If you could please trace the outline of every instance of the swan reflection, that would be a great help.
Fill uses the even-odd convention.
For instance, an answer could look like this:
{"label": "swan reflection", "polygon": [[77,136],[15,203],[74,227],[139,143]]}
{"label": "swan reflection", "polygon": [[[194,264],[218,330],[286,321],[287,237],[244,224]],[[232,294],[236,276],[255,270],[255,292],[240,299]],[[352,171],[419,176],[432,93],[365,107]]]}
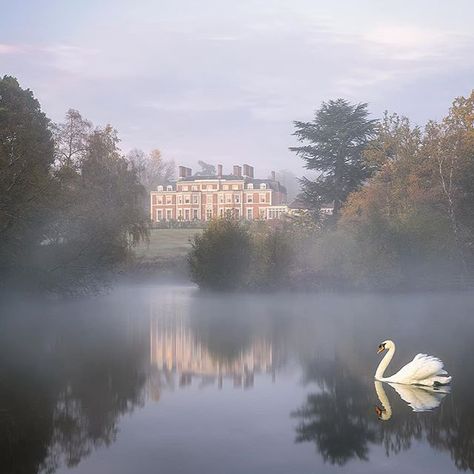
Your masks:
{"label": "swan reflection", "polygon": [[[431,411],[438,408],[444,398],[450,391],[450,386],[434,387],[407,385],[392,383],[387,383],[397,392],[401,399],[405,401],[414,412],[422,412]],[[379,381],[375,381],[374,383],[377,396],[382,406],[375,408],[377,415],[381,420],[386,421],[390,419],[392,415],[392,409],[384,388],[383,383]]]}

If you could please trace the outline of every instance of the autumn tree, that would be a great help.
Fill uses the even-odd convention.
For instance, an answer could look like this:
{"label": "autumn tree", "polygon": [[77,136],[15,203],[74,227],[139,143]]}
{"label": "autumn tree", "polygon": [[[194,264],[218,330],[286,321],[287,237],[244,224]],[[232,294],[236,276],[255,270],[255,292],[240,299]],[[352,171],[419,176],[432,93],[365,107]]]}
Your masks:
{"label": "autumn tree", "polygon": [[306,169],[318,172],[319,176],[315,180],[304,177],[302,181],[302,190],[305,200],[311,203],[316,207],[320,207],[322,203],[334,202],[334,216],[338,215],[341,207],[350,193],[358,189],[367,178],[371,176],[372,170],[363,157],[364,151],[373,138],[377,122],[368,118],[369,114],[365,103],[351,104],[347,101],[342,99],[322,103],[321,108],[316,111],[314,118],[311,122],[294,121],[295,129],[294,135],[303,145],[289,148],[304,160]]}
{"label": "autumn tree", "polygon": [[166,185],[175,179],[175,164],[173,160],[168,160],[164,159],[160,150],[158,149],[154,149],[148,154],[139,149],[133,149],[128,153],[127,158],[134,166],[136,168],[140,181],[148,192],[155,190],[158,185]]}

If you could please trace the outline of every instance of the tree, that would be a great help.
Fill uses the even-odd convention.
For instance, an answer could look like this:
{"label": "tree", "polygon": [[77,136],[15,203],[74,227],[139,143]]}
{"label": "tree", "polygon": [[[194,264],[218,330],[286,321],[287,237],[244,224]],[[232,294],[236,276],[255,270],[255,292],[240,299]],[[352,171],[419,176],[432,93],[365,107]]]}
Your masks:
{"label": "tree", "polygon": [[[230,218],[212,220],[202,235],[196,235],[192,243],[192,248],[188,256],[188,260],[192,280],[202,288],[216,290],[231,290],[242,288],[246,283],[246,276],[250,262],[251,242],[248,230],[243,227],[241,223]],[[228,269],[232,269],[231,274]]]}
{"label": "tree", "polygon": [[354,105],[340,98],[334,101],[323,102],[321,108],[316,111],[313,121],[309,122],[294,121],[296,130],[293,135],[304,145],[289,148],[304,160],[306,169],[321,172],[314,181],[304,177],[302,181],[302,188],[305,199],[316,207],[320,207],[324,203],[334,202],[334,215],[337,216],[348,195],[360,187],[373,171],[363,158],[363,152],[372,139],[376,128],[376,120],[368,120],[367,104],[361,103]]}
{"label": "tree", "polygon": [[49,128],[50,124],[49,120],[41,110],[40,105],[29,89],[22,89],[14,77],[4,76],[0,81],[0,284],[5,282],[12,273],[27,273],[27,262],[32,259],[35,249],[44,238],[44,226],[49,214],[49,207],[56,188],[51,172],[51,168],[54,160],[53,141]]}
{"label": "tree", "polygon": [[198,164],[201,168],[201,170],[195,173],[198,176],[215,176],[216,174],[216,169],[214,165],[210,164],[207,163],[199,159]]}
{"label": "tree", "polygon": [[127,158],[134,166],[136,169],[141,183],[148,192],[155,190],[158,185],[166,185],[175,179],[175,164],[173,160],[164,160],[160,150],[156,149],[152,150],[148,155],[140,149],[133,149],[128,153]]}
{"label": "tree", "polygon": [[87,151],[87,147],[88,139],[92,131],[92,123],[84,119],[78,111],[73,109],[69,109],[66,114],[66,118],[65,122],[53,125],[53,131],[55,143],[55,155],[59,167],[78,168]]}

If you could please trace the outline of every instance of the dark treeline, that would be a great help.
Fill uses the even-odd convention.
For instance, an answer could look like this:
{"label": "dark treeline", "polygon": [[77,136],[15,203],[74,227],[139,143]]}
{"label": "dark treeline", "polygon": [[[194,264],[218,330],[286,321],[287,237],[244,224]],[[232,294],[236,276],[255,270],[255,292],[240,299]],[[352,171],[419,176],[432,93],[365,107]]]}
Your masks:
{"label": "dark treeline", "polygon": [[95,127],[75,110],[69,110],[64,123],[54,125],[42,111],[31,91],[22,89],[15,78],[5,76],[0,82],[0,287],[69,292],[94,290],[101,284],[108,273],[127,258],[131,246],[147,236],[147,215],[143,206],[146,191],[140,180],[143,169],[140,164],[123,156],[119,150],[117,133],[111,126]]}
{"label": "dark treeline", "polygon": [[[225,246],[219,239],[232,241],[230,224],[213,225],[203,236],[196,239],[189,259],[193,278],[200,286],[215,289],[296,287],[315,288],[409,289],[472,286],[474,266],[474,91],[469,98],[457,98],[444,119],[439,122],[430,121],[424,128],[412,125],[408,118],[386,113],[381,121],[369,119],[367,104],[353,105],[341,99],[322,104],[311,122],[295,122],[295,134],[301,145],[290,149],[304,160],[306,169],[317,172],[317,178],[302,178],[300,199],[308,210],[275,226],[267,226],[264,239],[255,239],[251,228],[234,225],[233,234],[246,241],[245,245]],[[333,216],[323,215],[319,209],[333,204]],[[220,272],[219,268],[236,268],[231,277]],[[251,246],[253,258],[249,258],[245,247]],[[236,259],[240,262],[247,260],[241,267],[233,263]]]}

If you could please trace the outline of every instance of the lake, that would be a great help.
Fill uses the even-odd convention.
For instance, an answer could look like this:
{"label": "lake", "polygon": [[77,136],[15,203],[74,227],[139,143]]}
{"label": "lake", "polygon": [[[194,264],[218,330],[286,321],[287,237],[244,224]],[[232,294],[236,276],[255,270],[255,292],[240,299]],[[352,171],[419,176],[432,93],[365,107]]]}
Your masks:
{"label": "lake", "polygon": [[[120,287],[105,295],[70,301],[19,301],[2,304],[0,323],[0,473],[227,473],[392,472],[445,473],[474,470],[474,422],[472,345],[474,330],[474,295],[465,293],[393,295],[343,294],[212,295],[199,292],[192,286],[158,286]],[[378,343],[389,338],[397,342],[397,352],[386,374],[394,373],[420,351],[441,357],[454,380],[449,393],[374,383],[373,375],[382,355],[376,355]]]}

